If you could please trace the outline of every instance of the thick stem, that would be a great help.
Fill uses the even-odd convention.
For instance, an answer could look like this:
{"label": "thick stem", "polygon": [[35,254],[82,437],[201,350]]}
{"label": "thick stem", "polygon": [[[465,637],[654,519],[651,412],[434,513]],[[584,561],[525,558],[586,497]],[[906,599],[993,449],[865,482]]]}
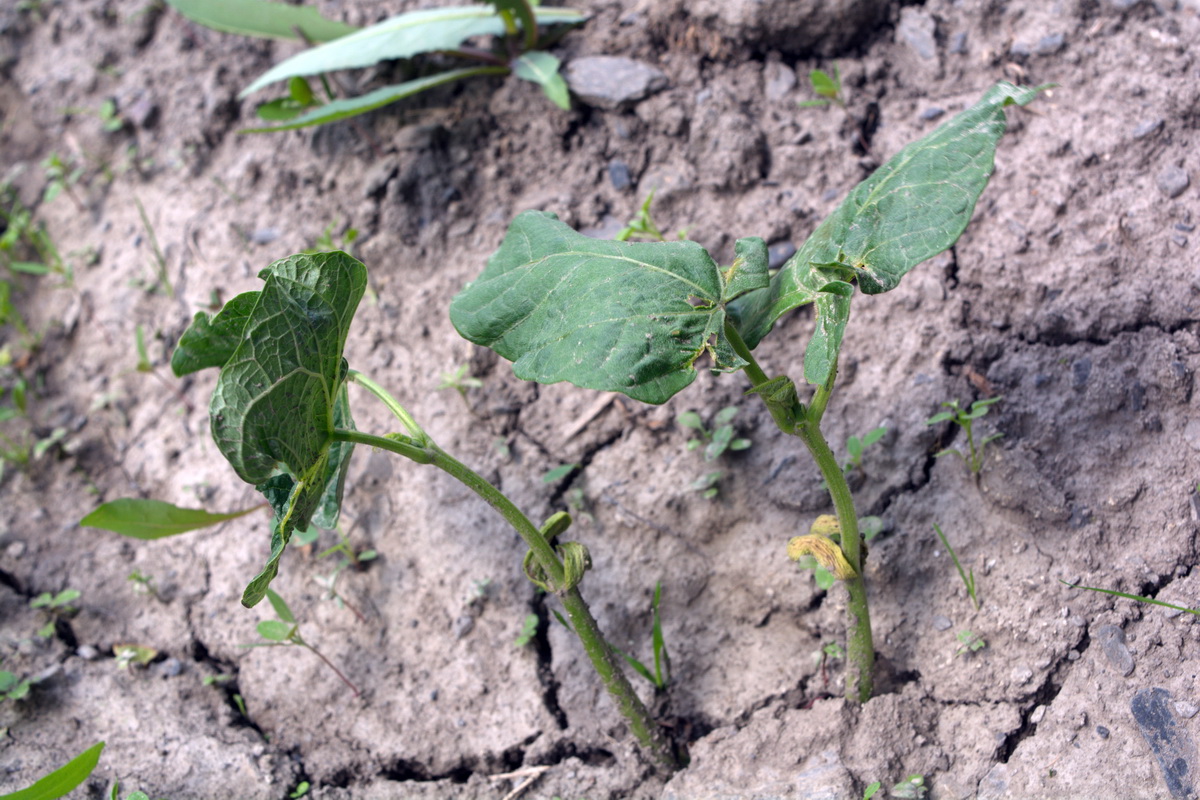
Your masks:
{"label": "thick stem", "polygon": [[849,594],[848,610],[853,619],[848,636],[848,667],[846,681],[846,697],[853,701],[864,702],[870,698],[873,690],[873,678],[874,652],[865,581],[862,576],[861,535],[851,493],[843,473],[817,424],[813,422],[799,425],[797,433],[808,448],[828,486],[840,527],[843,553],[855,572],[855,577],[845,581]]}

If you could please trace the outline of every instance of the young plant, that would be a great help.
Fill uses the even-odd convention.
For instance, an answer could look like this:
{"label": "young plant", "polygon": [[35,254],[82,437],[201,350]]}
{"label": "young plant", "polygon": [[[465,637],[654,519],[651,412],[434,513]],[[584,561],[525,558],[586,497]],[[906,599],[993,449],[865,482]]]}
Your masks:
{"label": "young plant", "polygon": [[924,775],[914,774],[893,786],[890,791],[890,796],[902,800],[923,800],[927,795],[928,789],[925,785]]}
{"label": "young plant", "polygon": [[[209,408],[212,434],[218,448],[241,477],[262,491],[275,513],[271,526],[271,553],[261,572],[251,580],[241,599],[248,608],[265,598],[292,535],[313,525],[330,530],[336,526],[349,457],[355,444],[375,447],[442,470],[483,498],[515,529],[529,547],[523,570],[532,583],[560,600],[588,656],[640,744],[665,768],[677,768],[680,760],[632,688],[581,595],[578,585],[592,562],[586,548],[577,542],[550,544],[572,524],[569,515],[559,512],[537,527],[500,491],[440,448],[404,407],[374,381],[349,367],[342,354],[354,313],[366,289],[366,268],[344,253],[293,256],[276,262],[260,273],[264,288],[235,296],[215,317],[199,311],[181,339],[171,361],[177,376],[212,367],[221,369]],[[157,502],[126,499],[104,504],[81,523],[146,538],[155,538],[221,521],[222,517]],[[368,390],[394,414],[402,431],[378,435],[357,431],[351,418],[348,387],[351,383]],[[281,619],[259,631],[273,644],[300,644],[289,612],[276,609]]]}
{"label": "young plant", "polygon": [[862,469],[862,457],[864,450],[882,439],[888,432],[888,428],[880,426],[870,431],[862,437],[850,436],[847,441],[846,448],[848,459],[843,465],[843,472],[848,475],[855,469]]}
{"label": "young plant", "polygon": [[[638,401],[664,403],[695,380],[697,360],[706,356],[717,371],[743,371],[782,433],[800,438],[827,483],[839,524],[840,542],[818,535],[808,541],[809,554],[821,553],[848,588],[850,624],[846,694],[862,702],[872,694],[874,653],[862,564],[862,539],[851,493],[840,466],[819,427],[835,385],[838,357],[856,286],[868,295],[892,290],[913,267],[953,245],[970,221],[976,202],[993,170],[995,148],[1006,127],[1005,106],[1029,104],[1041,90],[1002,82],[990,89],[978,103],[904,149],[862,182],[776,274],[769,273],[767,247],[762,238],[738,239],[733,263],[723,268],[700,245],[690,242],[623,243],[588,239],[543,211],[519,214],[482,274],[451,302],[451,320],[464,337],[511,360],[516,377],[547,383],[568,381],[584,388],[621,392]],[[787,376],[769,377],[751,353],[787,311],[813,302],[818,322],[804,358],[804,379],[815,388],[806,401]]]}
{"label": "young plant", "polygon": [[955,656],[960,655],[977,652],[987,646],[986,641],[979,635],[970,630],[965,629],[955,634],[960,646],[956,651]]}
{"label": "young plant", "polygon": [[284,600],[271,589],[265,589],[266,595],[278,619],[260,621],[256,629],[265,642],[239,645],[244,648],[276,647],[296,645],[308,650],[316,656],[358,697],[360,693],[357,687],[322,653],[302,638],[299,630],[299,626],[291,610]]}
{"label": "young plant", "polygon": [[[613,239],[622,242],[633,240],[666,242],[666,238],[652,217],[650,209],[654,198],[655,191],[651,190],[642,204],[638,213]],[[681,241],[687,238],[687,228],[677,231],[677,239]]]}
{"label": "young plant", "polygon": [[[323,38],[324,42],[273,67],[240,93],[243,98],[271,84],[287,81],[288,93],[258,106],[259,116],[268,121],[281,121],[281,125],[246,129],[243,133],[288,130],[353,117],[445,84],[473,77],[511,75],[538,84],[550,100],[562,109],[569,109],[569,90],[559,71],[560,59],[545,51],[569,28],[582,23],[587,16],[572,9],[543,7],[529,0],[491,0],[485,5],[413,10],[360,30],[321,19],[314,12],[301,23],[288,20],[261,22],[275,14],[290,15],[301,11],[281,4],[214,4],[200,0],[168,0],[169,4],[194,21],[216,29],[266,36],[292,36],[291,25],[301,24],[304,37]],[[362,96],[337,98],[323,75],[340,70],[365,68],[382,61],[409,60],[425,55],[455,59],[471,66],[440,71],[374,90]],[[467,40],[485,36],[495,37],[495,44],[490,50],[467,46]],[[325,100],[314,93],[306,78],[320,74]]]}
{"label": "young plant", "polygon": [[521,648],[526,646],[533,640],[536,635],[539,622],[539,617],[535,614],[528,614],[523,621],[522,628],[520,632],[514,641],[514,647]]}
{"label": "young plant", "polygon": [[659,609],[661,600],[662,585],[660,580],[656,585],[651,606],[652,623],[651,638],[654,672],[635,657],[618,650],[620,654],[633,669],[660,691],[665,690],[670,681],[670,659],[662,629],[661,618]]}
{"label": "young plant", "polygon": [[23,678],[9,671],[0,670],[0,699],[15,701],[23,699],[27,696],[32,686],[40,681],[37,677],[29,678]]}
{"label": "young plant", "polygon": [[84,173],[84,168],[77,165],[73,166],[63,159],[58,153],[54,152],[41,162],[46,180],[46,186],[43,193],[43,203],[48,204],[52,202],[64,191],[70,196],[76,207],[82,211],[85,207],[74,188]]}
{"label": "young plant", "polygon": [[[713,418],[711,430],[706,428],[699,414],[691,411],[680,413],[676,419],[678,426],[695,430],[700,436],[688,440],[687,449],[692,452],[704,444],[704,459],[709,462],[714,461],[728,450],[737,451],[747,449],[753,444],[748,438],[735,438],[735,430],[731,422],[740,409],[733,406],[722,408]],[[717,496],[719,489],[717,485],[724,474],[724,470],[713,470],[691,483],[692,490],[701,491],[706,499],[711,499]]]}
{"label": "young plant", "polygon": [[972,426],[974,421],[986,415],[991,406],[1001,401],[1003,396],[973,402],[969,410],[961,408],[957,399],[940,404],[947,409],[926,420],[925,425],[930,426],[946,421],[950,421],[964,429],[967,437],[969,450],[967,455],[955,448],[943,449],[935,454],[935,459],[950,454],[958,455],[966,464],[972,474],[978,474],[983,467],[986,444],[1003,437],[1004,433],[996,433],[985,437],[976,444]]}
{"label": "young plant", "polygon": [[953,548],[950,544],[938,525],[935,523],[933,526],[937,535],[949,554],[977,612],[981,608],[976,593],[977,587],[972,567],[965,572]]}
{"label": "young plant", "polygon": [[473,388],[479,388],[483,386],[483,382],[469,374],[470,364],[462,364],[452,372],[441,372],[441,381],[436,389],[440,390],[453,389],[466,401],[468,391]]}
{"label": "young plant", "polygon": [[801,107],[818,107],[833,104],[843,109],[847,108],[842,93],[842,84],[838,67],[835,62],[832,76],[820,69],[814,69],[810,71],[809,78],[811,88],[820,98],[797,103]]}
{"label": "young plant", "polygon": [[56,627],[60,620],[64,620],[79,611],[72,603],[82,595],[80,591],[72,589],[67,589],[55,594],[44,592],[29,601],[30,608],[43,609],[47,612],[49,619],[37,632],[37,637],[48,638],[54,636]]}
{"label": "young plant", "polygon": [[1127,593],[1109,589],[1085,586],[1070,583],[1059,578],[1059,582],[1071,588],[1077,588],[1098,593],[1119,597],[1139,602],[1161,606],[1178,611],[1200,616],[1200,609],[1191,608],[1177,605],[1144,596]]}

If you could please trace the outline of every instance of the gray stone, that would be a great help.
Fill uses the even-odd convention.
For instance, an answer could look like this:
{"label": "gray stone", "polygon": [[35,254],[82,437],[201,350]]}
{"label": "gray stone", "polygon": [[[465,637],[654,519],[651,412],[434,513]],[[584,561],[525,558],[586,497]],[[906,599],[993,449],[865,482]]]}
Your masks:
{"label": "gray stone", "polygon": [[968,37],[966,32],[954,33],[950,40],[949,49],[950,54],[960,55],[966,53],[966,48]]}
{"label": "gray stone", "polygon": [[794,70],[787,65],[777,61],[769,61],[765,66],[763,71],[764,87],[764,93],[767,100],[773,103],[782,101],[797,84],[797,79]]}
{"label": "gray stone", "polygon": [[1010,57],[1017,59],[1024,59],[1029,57],[1032,53],[1032,49],[1028,43],[1020,41],[1015,41],[1010,47],[1009,53]]}
{"label": "gray stone", "polygon": [[475,622],[475,618],[467,613],[458,617],[453,624],[453,633],[456,639],[461,639],[468,635],[473,630]]}
{"label": "gray stone", "polygon": [[950,629],[953,624],[949,618],[943,615],[935,615],[932,619],[932,625],[936,631],[945,631]]}
{"label": "gray stone", "polygon": [[943,108],[936,106],[928,107],[920,113],[920,119],[927,121],[931,121],[939,118],[944,115],[945,111]]}
{"label": "gray stone", "polygon": [[1185,700],[1178,700],[1174,702],[1174,707],[1177,714],[1183,718],[1190,719],[1200,712],[1200,708],[1195,704]]}
{"label": "gray stone", "polygon": [[769,263],[769,269],[779,269],[791,256],[795,254],[797,247],[790,241],[781,241],[770,245],[768,249]]}
{"label": "gray stone", "polygon": [[610,180],[615,189],[621,192],[632,185],[632,179],[628,165],[619,160],[615,160],[609,163],[608,171]]}
{"label": "gray stone", "polygon": [[665,88],[668,83],[667,76],[655,67],[629,58],[610,56],[592,56],[574,60],[567,67],[564,74],[570,90],[584,103],[600,108],[612,110],[632,105]]}
{"label": "gray stone", "polygon": [[1133,672],[1135,665],[1133,656],[1125,643],[1125,633],[1120,627],[1113,625],[1104,625],[1097,631],[1096,636],[1109,663],[1123,676],[1128,676]]}
{"label": "gray stone", "polygon": [[1083,356],[1072,364],[1072,388],[1081,389],[1087,384],[1093,365],[1089,356]]}
{"label": "gray stone", "polygon": [[1035,48],[1036,55],[1046,56],[1055,54],[1061,51],[1065,46],[1066,42],[1064,34],[1060,33],[1053,33],[1041,38]]}
{"label": "gray stone", "polygon": [[931,61],[937,58],[936,35],[936,23],[932,15],[920,8],[910,6],[901,9],[900,20],[896,30],[896,42],[904,43],[922,59],[927,61]]}
{"label": "gray stone", "polygon": [[1181,195],[1190,185],[1190,177],[1187,171],[1181,167],[1173,165],[1165,168],[1156,176],[1156,182],[1159,189],[1169,198],[1175,198]]}
{"label": "gray stone", "polygon": [[1161,131],[1164,126],[1164,121],[1161,117],[1153,120],[1148,120],[1141,123],[1133,130],[1133,139],[1142,139],[1156,134]]}

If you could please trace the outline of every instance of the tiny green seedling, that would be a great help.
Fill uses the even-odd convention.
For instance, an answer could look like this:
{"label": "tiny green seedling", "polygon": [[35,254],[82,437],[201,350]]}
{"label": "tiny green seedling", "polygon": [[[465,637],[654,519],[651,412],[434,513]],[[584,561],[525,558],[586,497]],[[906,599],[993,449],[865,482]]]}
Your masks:
{"label": "tiny green seedling", "polygon": [[[330,574],[322,576],[314,576],[313,580],[326,589],[322,599],[332,600],[338,607],[350,610],[360,622],[366,623],[366,617],[361,610],[337,590],[338,577],[348,568],[359,570],[364,569],[366,564],[378,558],[378,552],[373,549],[356,550],[350,543],[349,539],[343,534],[339,526],[336,531],[341,541],[317,555],[318,559],[323,559],[336,554],[340,555],[334,569]],[[305,530],[296,532],[294,540],[299,546],[314,543],[321,533],[315,525]]]}
{"label": "tiny green seedling", "polygon": [[324,228],[321,235],[317,237],[312,247],[302,251],[307,254],[313,254],[335,250],[340,250],[352,255],[354,246],[359,236],[359,230],[353,227],[348,227],[335,237],[334,232],[340,225],[339,220],[335,220]]}
{"label": "tiny green seedling", "polygon": [[848,459],[843,465],[843,472],[848,475],[852,471],[856,469],[862,470],[862,456],[865,449],[878,442],[889,432],[886,427],[881,426],[870,431],[862,437],[850,436],[847,441],[846,448]]}
{"label": "tiny green seedling", "polygon": [[960,645],[954,655],[963,655],[969,653],[974,653],[987,647],[987,642],[979,635],[970,630],[962,630],[957,633],[956,637]]}
{"label": "tiny green seedling", "polygon": [[[249,35],[291,38],[297,36],[322,43],[281,62],[247,86],[240,94],[241,99],[272,84],[286,81],[287,93],[257,106],[259,117],[279,125],[246,129],[243,133],[289,130],[354,117],[443,85],[474,77],[512,75],[540,86],[548,98],[563,110],[570,108],[569,89],[559,72],[560,60],[545,50],[570,29],[588,18],[574,9],[545,7],[529,0],[490,0],[486,5],[423,9],[392,17],[362,30],[320,18],[313,9],[300,9],[277,3],[212,4],[201,0],[168,0],[169,4],[194,21],[216,29]],[[342,70],[367,67],[376,62],[413,59],[428,54],[455,59],[469,66],[439,71],[376,89],[360,96],[337,97],[325,75]],[[485,36],[494,37],[495,44],[490,50],[468,45],[466,41]],[[314,92],[307,78],[319,74],[323,97]],[[438,67],[444,61],[424,65]]]}
{"label": "tiny green seedling", "polygon": [[[260,621],[256,629],[265,642],[239,645],[243,648],[276,647],[296,645],[308,650],[320,659],[350,689],[356,697],[361,696],[358,688],[346,677],[344,673],[316,648],[303,639],[299,631],[299,626],[290,608],[278,594],[268,588],[265,593],[278,619]],[[244,706],[241,706],[243,715],[245,715]]]}
{"label": "tiny green seedling", "polygon": [[933,526],[938,537],[950,556],[976,610],[980,610],[980,604],[976,593],[977,587],[972,567],[964,571],[955,551],[936,522]]}
{"label": "tiny green seedling", "polygon": [[76,613],[79,609],[71,604],[82,595],[78,590],[67,589],[54,594],[45,591],[29,601],[29,607],[36,609],[43,609],[49,614],[49,620],[37,631],[37,635],[42,638],[49,638],[54,636],[57,623]]}
{"label": "tiny green seedling", "polygon": [[871,800],[880,789],[882,785],[880,781],[875,781],[868,785],[864,790],[863,796],[862,800]]}
{"label": "tiny green seedling", "polygon": [[127,578],[127,581],[132,584],[135,592],[139,594],[157,598],[158,596],[156,584],[153,577],[135,569]]}
{"label": "tiny green seedling", "polygon": [[441,381],[436,389],[440,390],[453,389],[467,402],[467,392],[473,388],[480,388],[484,385],[481,380],[469,374],[470,364],[462,364],[452,372],[441,372]]}
{"label": "tiny green seedling", "polygon": [[929,426],[948,421],[962,427],[967,436],[969,452],[965,454],[956,448],[948,448],[935,453],[935,458],[953,454],[963,459],[971,473],[978,475],[983,466],[986,446],[991,442],[1003,437],[1004,433],[997,433],[984,437],[977,445],[973,430],[974,421],[986,415],[991,406],[1001,401],[1003,396],[973,402],[969,410],[962,408],[957,400],[948,401],[941,404],[947,411],[941,412],[926,420],[925,424]]}
{"label": "tiny green seedling", "polygon": [[924,800],[927,795],[928,789],[925,785],[925,780],[922,774],[913,774],[904,780],[898,783],[891,788],[890,793],[891,797],[903,800]]}
{"label": "tiny green seedling", "polygon": [[0,699],[15,701],[24,699],[29,693],[32,686],[39,682],[38,678],[22,677],[8,671],[0,670]]}
{"label": "tiny green seedling", "polygon": [[819,69],[810,70],[809,81],[812,89],[820,98],[798,102],[799,107],[818,107],[832,104],[844,109],[846,108],[845,100],[842,93],[842,84],[839,69],[835,62],[832,76],[824,71]]}
{"label": "tiny green seedling", "polygon": [[1086,586],[1072,583],[1059,579],[1060,583],[1072,588],[1076,588],[1094,592],[1159,606],[1182,612],[1188,613],[1200,617],[1200,609],[1190,608],[1169,603],[1152,598],[1109,589]]}
{"label": "tiny green seedling", "polygon": [[548,471],[542,477],[542,483],[547,484],[557,483],[577,471],[581,466],[576,463],[571,463],[567,464],[563,464]]}
{"label": "tiny green seedling", "polygon": [[[739,411],[738,407],[730,406],[718,411],[711,422],[712,430],[708,429],[697,412],[688,411],[679,414],[675,420],[680,427],[695,430],[699,435],[688,440],[687,449],[693,451],[704,445],[704,461],[714,461],[727,451],[740,451],[750,447],[752,443],[748,438],[737,438],[732,421]],[[719,491],[718,483],[724,474],[724,470],[712,470],[691,483],[690,488],[701,492],[706,499],[715,498]]]}
{"label": "tiny green seedling", "polygon": [[134,201],[152,249],[157,280],[156,284],[152,285],[149,291],[153,291],[160,286],[170,298],[175,299],[173,284],[170,280],[166,258],[158,242],[155,231],[143,206],[139,199],[135,197]]}
{"label": "tiny green seedling", "polygon": [[514,641],[514,647],[519,648],[527,646],[535,638],[539,623],[539,617],[535,614],[528,614],[525,618],[522,625],[522,629]]}
{"label": "tiny green seedling", "polygon": [[47,182],[43,194],[43,203],[48,204],[54,201],[59,195],[65,191],[79,209],[84,211],[85,205],[76,192],[74,188],[84,174],[84,167],[71,165],[56,152],[50,154],[41,164]]}
{"label": "tiny green seedling", "polygon": [[117,669],[126,670],[132,666],[145,667],[152,663],[158,655],[158,650],[148,646],[133,643],[113,644],[113,652]]}
{"label": "tiny green seedling", "polygon": [[[617,233],[613,240],[622,242],[631,241],[648,241],[667,242],[666,238],[652,216],[651,207],[656,190],[651,190],[642,204],[637,215],[627,223],[626,227]],[[677,239],[681,241],[687,239],[687,228],[677,231]]]}
{"label": "tiny green seedling", "polygon": [[307,781],[300,781],[294,790],[287,795],[292,800],[297,800],[307,795],[312,785]]}
{"label": "tiny green seedling", "polygon": [[662,629],[661,618],[659,610],[662,592],[662,585],[660,580],[656,585],[651,606],[652,625],[651,638],[654,668],[653,672],[638,659],[618,649],[617,650],[635,672],[644,678],[660,691],[665,690],[670,682],[670,659]]}

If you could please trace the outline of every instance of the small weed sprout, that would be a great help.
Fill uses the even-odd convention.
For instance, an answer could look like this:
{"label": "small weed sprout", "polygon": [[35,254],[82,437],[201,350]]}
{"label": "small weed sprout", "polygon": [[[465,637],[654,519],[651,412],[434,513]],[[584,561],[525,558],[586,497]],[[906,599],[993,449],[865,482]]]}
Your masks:
{"label": "small weed sprout", "polygon": [[843,465],[843,472],[848,475],[855,469],[862,470],[862,456],[865,449],[878,442],[887,434],[888,428],[881,426],[870,431],[862,437],[854,436],[849,437],[846,444],[847,460]]}
{"label": "small weed sprout", "polygon": [[23,678],[11,672],[0,670],[0,699],[15,701],[24,699],[28,694],[32,686],[41,680],[37,677]]}
{"label": "small weed sprout", "polygon": [[[689,439],[687,446],[688,451],[698,450],[703,444],[705,461],[714,461],[727,451],[738,451],[748,449],[753,443],[747,438],[736,438],[736,434],[732,421],[740,409],[734,406],[728,406],[717,412],[711,421],[712,429],[706,428],[700,415],[692,411],[683,412],[677,416],[676,423],[681,427],[695,430],[699,436]],[[719,492],[718,483],[724,474],[724,470],[712,470],[694,481],[690,485],[693,490],[701,492],[706,499],[715,498]]]}
{"label": "small weed sprout", "polygon": [[158,242],[155,231],[143,206],[139,199],[135,197],[134,201],[153,252],[157,280],[156,284],[150,287],[149,291],[154,291],[160,286],[170,298],[175,299],[174,289],[170,280],[166,258]]}
{"label": "small weed sprout", "polygon": [[820,107],[833,104],[843,109],[847,108],[842,92],[842,84],[838,67],[835,62],[832,76],[820,69],[813,69],[809,75],[810,87],[820,98],[798,102],[799,107]]}
{"label": "small weed sprout", "polygon": [[539,622],[539,617],[535,614],[530,613],[526,616],[523,622],[521,631],[514,641],[515,648],[522,648],[529,645],[536,635]]}
{"label": "small weed sprout", "polygon": [[580,464],[570,463],[568,464],[563,464],[546,472],[542,477],[542,483],[547,484],[555,483],[567,477],[580,468]]}
{"label": "small weed sprout", "polygon": [[976,652],[987,647],[987,642],[978,634],[970,630],[963,630],[955,634],[960,646],[955,652],[955,656]]}
{"label": "small weed sprout", "polygon": [[880,781],[875,781],[868,785],[864,790],[863,796],[862,800],[871,800],[881,787],[882,785]]}
{"label": "small weed sprout", "polygon": [[962,408],[957,400],[948,401],[941,404],[947,411],[941,412],[926,420],[925,424],[929,426],[949,421],[963,428],[967,435],[969,452],[965,454],[956,448],[947,448],[935,453],[936,458],[951,454],[959,456],[966,464],[972,474],[979,474],[983,466],[986,446],[991,442],[1003,437],[1004,433],[996,433],[985,437],[976,443],[972,425],[974,421],[986,415],[992,405],[1001,401],[1004,397],[999,396],[973,402],[969,410]]}
{"label": "small weed sprout", "polygon": [[925,784],[924,776],[919,774],[914,774],[893,786],[890,791],[891,797],[903,800],[925,800],[928,790]]}
{"label": "small weed sprout", "polygon": [[158,651],[148,646],[130,643],[112,645],[116,666],[122,670],[127,670],[132,666],[147,667],[158,655]]}
{"label": "small weed sprout", "polygon": [[[299,631],[299,626],[291,610],[284,600],[274,590],[266,589],[266,595],[278,619],[260,621],[256,629],[265,642],[239,645],[243,648],[274,647],[297,645],[308,650],[318,657],[346,686],[350,688],[356,697],[361,696],[358,688],[320,651],[303,639]],[[244,716],[244,705],[238,702]],[[235,702],[239,700],[239,695],[234,695]]]}
{"label": "small weed sprout", "polygon": [[335,239],[334,232],[340,225],[340,220],[334,220],[327,225],[316,239],[312,247],[301,251],[308,254],[339,250],[352,255],[354,246],[359,236],[359,230],[353,227],[348,227],[340,234]]}
{"label": "small weed sprout", "polygon": [[972,567],[964,571],[955,551],[936,522],[933,526],[938,537],[949,554],[976,610],[980,610],[980,605],[977,595],[977,587]]}
{"label": "small weed sprout", "polygon": [[85,206],[74,188],[84,174],[84,167],[77,165],[71,165],[56,152],[51,154],[40,163],[47,182],[43,194],[43,203],[48,204],[54,201],[64,190],[79,209],[84,210]]}
{"label": "small weed sprout", "polygon": [[656,585],[651,605],[652,625],[652,647],[654,668],[653,672],[638,659],[614,647],[635,672],[644,678],[660,691],[664,690],[670,682],[670,660],[663,633],[659,608],[662,594],[662,584],[660,580]]}
{"label": "small weed sprout", "polygon": [[483,387],[483,382],[469,374],[470,364],[462,364],[452,372],[443,372],[440,377],[441,381],[437,387],[438,391],[450,389],[455,390],[466,403],[467,394],[470,389]]}
{"label": "small weed sprout", "polygon": [[158,596],[156,584],[153,577],[135,569],[127,578],[127,581],[133,585],[134,592],[138,594],[157,598]]}
{"label": "small weed sprout", "polygon": [[[637,215],[614,237],[614,241],[651,241],[664,242],[668,241],[653,218],[650,210],[654,198],[655,190],[651,190],[641,206]],[[678,240],[682,241],[687,238],[688,229],[684,228],[678,231],[676,235]]]}
{"label": "small weed sprout", "polygon": [[81,592],[73,589],[66,589],[55,594],[43,592],[29,602],[30,607],[36,609],[43,609],[48,613],[49,619],[37,632],[37,637],[48,638],[54,636],[57,623],[77,613],[78,608],[71,604],[81,596]]}

